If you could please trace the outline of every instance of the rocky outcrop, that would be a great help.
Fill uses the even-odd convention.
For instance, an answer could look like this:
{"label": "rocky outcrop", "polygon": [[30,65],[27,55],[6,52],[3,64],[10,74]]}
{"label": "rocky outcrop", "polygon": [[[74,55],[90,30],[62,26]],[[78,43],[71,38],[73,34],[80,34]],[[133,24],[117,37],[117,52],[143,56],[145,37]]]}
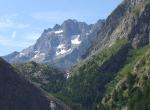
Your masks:
{"label": "rocky outcrop", "polygon": [[124,0],[113,12],[107,19],[105,24],[101,31],[99,33],[91,49],[91,54],[96,52],[98,50],[102,50],[102,49],[110,46],[116,39],[120,38],[124,38],[128,39],[128,40],[134,48],[136,48],[144,46],[148,44],[149,44],[149,40],[150,34],[149,36],[150,30],[150,22],[149,9],[150,7],[149,2],[150,4],[149,0]]}
{"label": "rocky outcrop", "polygon": [[150,42],[149,38],[150,40],[150,12],[149,14],[150,10],[150,4],[149,4],[147,5],[143,8],[141,13],[140,14],[138,20],[137,18],[137,22],[136,24],[131,31],[128,36],[129,40],[132,42],[132,46],[135,48],[142,47],[149,44]]}
{"label": "rocky outcrop", "polygon": [[128,56],[129,49],[131,49],[131,48],[130,44],[128,44],[124,45],[115,55],[113,55],[99,67],[99,72],[104,74],[108,74],[106,73],[111,74],[109,73],[113,74],[116,74],[124,65],[127,59],[127,54]]}
{"label": "rocky outcrop", "polygon": [[23,50],[24,51],[19,52],[14,55],[14,53],[11,54],[3,57],[6,60],[11,63],[26,62],[30,61],[34,61],[38,63],[51,63],[51,64],[63,69],[65,68],[66,69],[70,68],[71,66],[77,63],[81,59],[83,55],[85,55],[87,51],[91,45],[92,41],[94,40],[96,36],[98,31],[100,31],[104,23],[104,20],[100,20],[95,24],[93,24],[89,25],[83,22],[77,22],[79,21],[68,19],[70,20],[63,21],[65,22],[61,25],[56,24],[53,28],[45,29],[41,36],[34,45],[28,48]]}

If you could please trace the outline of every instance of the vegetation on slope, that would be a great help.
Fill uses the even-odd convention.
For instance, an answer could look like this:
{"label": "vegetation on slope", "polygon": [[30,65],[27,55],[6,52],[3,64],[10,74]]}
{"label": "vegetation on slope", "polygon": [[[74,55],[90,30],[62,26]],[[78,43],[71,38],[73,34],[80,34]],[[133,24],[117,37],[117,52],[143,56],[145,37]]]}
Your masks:
{"label": "vegetation on slope", "polygon": [[144,0],[140,2],[135,8],[135,10],[134,8],[132,14],[136,16],[134,17],[138,17],[140,14],[142,10],[143,12],[143,8],[146,7],[144,6],[150,4],[150,0]]}
{"label": "vegetation on slope", "polygon": [[128,54],[126,62],[124,66],[117,74],[117,75],[114,80],[109,83],[107,87],[107,94],[110,94],[113,90],[115,87],[116,84],[117,86],[117,83],[129,74],[130,74],[133,68],[136,63],[144,54],[145,53],[146,53],[149,48],[149,46],[146,46],[146,47],[138,49],[130,49]]}
{"label": "vegetation on slope", "polygon": [[50,93],[56,93],[60,91],[61,91],[66,80],[63,72],[58,70],[59,69],[51,68],[50,66],[43,64],[38,64],[34,62],[30,62],[28,63],[14,64],[13,66],[15,67],[18,72],[19,73],[25,77],[25,78],[29,80],[33,83],[42,88],[46,91]]}
{"label": "vegetation on slope", "polygon": [[117,76],[108,86],[108,91],[106,96],[103,100],[103,104],[105,105],[105,109],[108,110],[122,110],[124,107],[124,109],[133,110],[149,110],[150,108],[149,104],[150,100],[150,76],[149,71],[150,73],[150,66],[149,68],[150,62],[150,50],[149,52],[150,47],[148,46],[146,46],[146,47],[134,50],[130,50],[128,57],[127,62],[122,70],[120,72],[119,71]]}
{"label": "vegetation on slope", "polygon": [[[105,71],[100,71],[104,69],[100,67],[106,67],[102,65],[107,65],[111,63],[115,63],[115,61],[118,62],[117,60],[112,61],[109,59],[115,59],[113,58],[117,56],[116,55],[126,44],[126,40],[124,39],[119,39],[109,48],[104,49],[103,51],[93,56],[88,60],[80,65],[79,65],[72,70],[72,76],[67,82],[65,89],[61,93],[56,95],[58,97],[72,106],[73,109],[78,110],[91,110],[97,102],[99,102],[102,98],[104,94],[105,88],[105,84],[107,84],[114,76],[114,74],[112,73],[104,73]],[[106,69],[106,72],[110,72],[108,71]],[[112,62],[107,62],[110,61]],[[117,64],[116,66],[118,66]]]}

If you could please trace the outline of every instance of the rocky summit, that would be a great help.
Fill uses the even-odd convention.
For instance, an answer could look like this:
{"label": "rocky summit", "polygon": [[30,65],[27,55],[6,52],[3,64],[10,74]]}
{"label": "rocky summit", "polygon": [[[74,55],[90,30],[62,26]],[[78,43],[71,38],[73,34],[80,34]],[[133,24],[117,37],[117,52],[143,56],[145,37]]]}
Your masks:
{"label": "rocky summit", "polygon": [[3,57],[5,60],[11,63],[26,62],[30,61],[34,61],[38,63],[49,63],[56,66],[56,67],[68,69],[82,59],[82,58],[86,53],[90,46],[91,46],[92,42],[96,36],[97,32],[100,31],[105,21],[104,20],[100,20],[95,24],[91,24],[89,25],[83,22],[79,22],[76,20],[72,20],[70,19],[63,22],[62,25],[57,24],[52,28],[47,29],[42,33],[40,38],[39,38],[35,44],[24,50],[20,52],[14,52],[8,55]]}
{"label": "rocky summit", "polygon": [[91,49],[92,53],[96,52],[97,50],[101,50],[104,48],[109,47],[113,44],[116,39],[121,38],[126,38],[131,43],[134,48],[142,47],[148,44],[149,44],[149,36],[150,30],[149,26],[150,22],[150,11],[149,0],[124,0],[112,13],[107,19],[105,24],[104,26],[98,35],[95,41],[93,48]]}

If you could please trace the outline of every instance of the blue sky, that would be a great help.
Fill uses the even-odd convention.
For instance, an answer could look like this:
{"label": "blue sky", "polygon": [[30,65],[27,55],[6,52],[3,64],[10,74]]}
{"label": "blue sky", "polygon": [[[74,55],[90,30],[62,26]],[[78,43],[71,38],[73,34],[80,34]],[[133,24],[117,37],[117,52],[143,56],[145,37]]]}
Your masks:
{"label": "blue sky", "polygon": [[35,43],[35,42],[40,36],[43,30],[54,26],[56,23],[61,24],[64,20],[69,19],[76,19],[79,21],[84,21],[88,23],[89,24],[94,23],[99,19],[104,19],[115,9],[117,5],[121,3],[122,0],[0,0],[0,56],[8,54],[14,51],[20,51],[25,48]]}

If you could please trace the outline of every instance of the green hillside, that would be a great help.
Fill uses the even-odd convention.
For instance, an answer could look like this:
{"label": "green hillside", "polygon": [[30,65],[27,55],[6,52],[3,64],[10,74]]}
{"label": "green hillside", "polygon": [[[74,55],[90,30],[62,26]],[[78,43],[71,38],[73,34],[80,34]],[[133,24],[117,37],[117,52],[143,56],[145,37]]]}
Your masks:
{"label": "green hillside", "polygon": [[43,64],[38,64],[34,62],[31,62],[27,63],[23,63],[13,64],[14,68],[15,67],[19,74],[20,74],[25,77],[25,78],[33,83],[38,86],[42,88],[46,91],[50,93],[56,93],[60,91],[63,87],[66,80],[65,75],[64,77],[64,72],[58,70],[58,69],[50,67],[49,65]]}
{"label": "green hillside", "polygon": [[[117,55],[119,57],[120,54],[125,54],[123,53],[127,51],[125,50],[120,52],[121,49],[125,47],[128,47],[125,39],[119,39],[111,46],[113,47],[108,48],[97,54],[92,57],[80,65],[76,66],[72,71],[72,77],[68,80],[65,88],[62,93],[58,95],[59,94],[55,95],[69,104],[76,110],[91,110],[96,104],[98,102],[101,100],[104,94],[105,90],[105,85],[116,75],[114,74],[120,67],[121,69],[121,64],[117,65],[116,65],[120,60],[121,62],[125,59],[123,58],[122,57],[123,60],[116,58],[118,59],[115,59]],[[111,65],[111,64],[116,66],[112,66],[115,68],[114,71],[106,69],[107,70],[104,70],[106,65]],[[103,67],[104,65],[104,68],[100,68]],[[110,72],[108,73],[105,72]]]}

